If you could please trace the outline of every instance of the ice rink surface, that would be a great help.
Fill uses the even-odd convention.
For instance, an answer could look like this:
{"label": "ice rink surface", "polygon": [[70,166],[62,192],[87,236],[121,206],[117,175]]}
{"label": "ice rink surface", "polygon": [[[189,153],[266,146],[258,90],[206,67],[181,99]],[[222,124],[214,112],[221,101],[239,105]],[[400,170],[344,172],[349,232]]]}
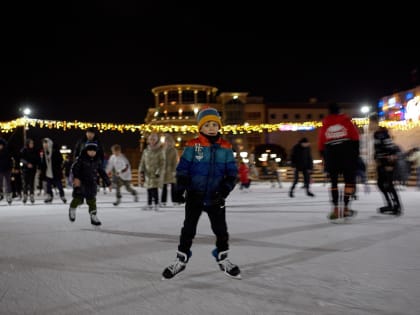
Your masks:
{"label": "ice rink surface", "polygon": [[[192,248],[192,256],[184,272],[171,280],[161,281],[162,270],[174,260],[183,219],[183,206],[162,207],[158,212],[140,210],[146,199],[146,190],[137,186],[140,201],[136,204],[126,192],[119,207],[112,206],[116,192],[98,193],[98,216],[103,224],[100,228],[91,227],[86,204],[78,208],[76,222],[70,223],[68,219],[68,205],[55,198],[52,204],[44,204],[41,197],[37,197],[36,203],[24,205],[16,198],[10,206],[4,200],[0,202],[0,315],[105,314],[201,315],[214,314],[244,315],[249,314],[342,314],[390,315],[395,314],[420,314],[420,191],[412,186],[399,192],[405,213],[400,217],[377,214],[376,209],[384,203],[374,184],[366,195],[361,187],[356,201],[352,202],[352,208],[358,210],[358,214],[350,223],[332,224],[325,218],[330,209],[328,187],[318,183],[313,186],[314,198],[306,196],[304,189],[295,188],[295,199],[288,196],[289,183],[284,183],[282,188],[272,188],[267,181],[253,184],[248,192],[242,192],[236,187],[227,200],[227,218],[231,241],[230,259],[242,269],[242,280],[230,279],[221,272],[211,254],[214,242],[207,215],[203,214],[198,226],[198,232]],[[68,202],[71,198],[71,190],[66,190]]]}

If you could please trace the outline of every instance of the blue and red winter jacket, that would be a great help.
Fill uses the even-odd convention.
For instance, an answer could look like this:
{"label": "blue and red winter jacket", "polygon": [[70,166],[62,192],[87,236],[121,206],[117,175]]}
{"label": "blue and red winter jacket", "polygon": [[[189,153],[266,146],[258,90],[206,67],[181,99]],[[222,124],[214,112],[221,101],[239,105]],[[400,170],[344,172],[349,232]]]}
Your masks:
{"label": "blue and red winter jacket", "polygon": [[204,135],[200,134],[198,137],[187,142],[182,155],[176,169],[177,181],[178,189],[187,191],[188,196],[195,195],[202,197],[204,205],[210,205],[214,204],[216,194],[220,194],[224,199],[233,189],[236,183],[238,171],[231,144],[220,137],[212,144]]}

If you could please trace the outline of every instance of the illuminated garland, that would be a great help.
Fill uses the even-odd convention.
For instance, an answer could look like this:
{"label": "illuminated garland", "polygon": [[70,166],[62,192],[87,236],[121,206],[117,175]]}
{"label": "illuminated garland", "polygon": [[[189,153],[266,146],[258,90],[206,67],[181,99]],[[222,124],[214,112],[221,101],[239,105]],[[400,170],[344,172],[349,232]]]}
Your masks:
{"label": "illuminated garland", "polygon": [[[84,130],[90,127],[94,127],[101,132],[107,131],[130,132],[148,133],[152,132],[167,133],[198,133],[197,125],[163,125],[141,124],[127,124],[105,123],[91,122],[69,121],[43,120],[23,117],[7,122],[0,122],[0,131],[6,133],[12,132],[18,127],[35,128],[62,129],[63,130],[79,129]],[[322,122],[318,121],[310,121],[308,122],[295,123],[291,122],[272,124],[264,124],[252,125],[248,124],[240,125],[226,125],[222,127],[222,133],[243,134],[284,131],[304,131],[313,130],[322,126]],[[379,125],[395,130],[408,130],[414,128],[420,127],[420,121],[415,122],[407,121],[382,121]],[[369,118],[354,118],[353,121],[359,128],[369,124]]]}

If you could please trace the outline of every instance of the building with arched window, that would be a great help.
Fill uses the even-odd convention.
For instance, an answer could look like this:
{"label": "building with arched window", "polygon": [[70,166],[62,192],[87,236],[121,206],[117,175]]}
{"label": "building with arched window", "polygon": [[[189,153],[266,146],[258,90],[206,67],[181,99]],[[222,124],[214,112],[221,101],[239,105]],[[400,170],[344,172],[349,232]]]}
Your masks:
{"label": "building with arched window", "polygon": [[[217,95],[218,88],[212,86],[193,84],[175,84],[155,87],[151,90],[154,95],[155,102],[154,107],[149,108],[148,112],[145,119],[145,124],[156,125],[197,125],[196,119],[198,112],[204,107],[209,106],[218,110],[221,115],[223,125],[231,125],[248,123],[251,124],[261,124],[266,120],[265,113],[265,107],[262,97],[249,97],[247,92],[223,92]],[[252,150],[256,145],[261,144],[264,139],[263,135],[250,133],[239,135],[228,134],[224,135],[233,145],[236,152],[246,151]],[[176,140],[176,147],[181,148],[184,141],[191,139],[194,135],[183,132],[179,132],[173,135]],[[144,143],[144,137],[141,142]]]}
{"label": "building with arched window", "polygon": [[[212,86],[193,84],[175,84],[154,87],[151,91],[154,95],[155,105],[149,109],[144,123],[151,125],[171,125],[184,126],[197,125],[196,116],[201,109],[206,106],[210,106],[220,111],[223,125],[251,125],[289,123],[301,123],[311,121],[321,121],[328,114],[327,103],[318,102],[315,98],[307,102],[295,103],[269,104],[264,103],[263,97],[255,96],[249,96],[249,92],[222,92],[218,94],[218,89]],[[304,135],[315,145],[317,140],[317,130],[304,128],[297,130],[285,128],[276,132],[255,132],[227,133],[223,136],[232,143],[234,151],[243,156],[252,154],[256,149],[261,150],[261,145],[275,145],[281,147],[281,152],[282,163],[286,162],[289,153],[296,142]],[[184,142],[196,135],[181,131],[173,134],[177,148],[182,149]],[[360,117],[360,109],[356,104],[348,103],[340,103],[343,111],[353,117]],[[314,145],[314,158],[318,159],[319,155]],[[144,146],[144,138],[141,140],[141,151]]]}

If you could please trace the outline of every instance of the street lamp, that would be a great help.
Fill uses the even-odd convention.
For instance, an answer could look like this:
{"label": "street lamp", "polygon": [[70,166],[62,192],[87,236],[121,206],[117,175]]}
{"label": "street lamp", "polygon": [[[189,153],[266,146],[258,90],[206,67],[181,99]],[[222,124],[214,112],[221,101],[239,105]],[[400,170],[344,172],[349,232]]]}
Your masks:
{"label": "street lamp", "polygon": [[364,131],[363,129],[364,134],[365,150],[365,159],[366,169],[368,169],[368,167],[370,160],[370,148],[369,129],[369,115],[371,107],[369,105],[365,105],[361,107],[361,113],[364,114],[365,118],[367,121],[367,122],[364,126]]}
{"label": "street lamp", "polygon": [[361,107],[361,112],[366,115],[370,112],[370,106],[366,105]]}
{"label": "street lamp", "polygon": [[27,137],[27,130],[29,129],[27,121],[28,116],[31,114],[31,109],[28,107],[26,107],[22,109],[24,125],[23,128],[23,146],[25,146]]}

